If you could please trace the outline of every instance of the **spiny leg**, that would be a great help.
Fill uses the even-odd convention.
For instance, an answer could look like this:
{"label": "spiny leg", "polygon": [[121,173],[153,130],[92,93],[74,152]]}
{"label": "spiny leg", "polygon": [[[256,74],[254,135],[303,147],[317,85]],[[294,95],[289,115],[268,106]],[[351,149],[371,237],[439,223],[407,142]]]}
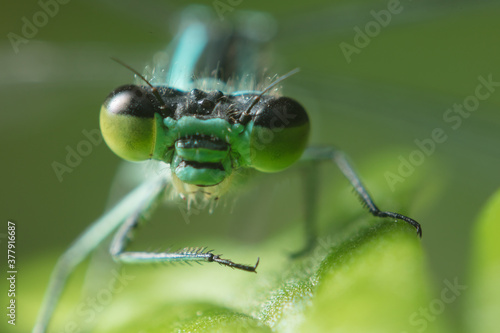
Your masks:
{"label": "spiny leg", "polygon": [[257,258],[257,263],[253,266],[244,265],[232,262],[231,260],[221,258],[221,255],[216,255],[211,251],[206,251],[206,248],[198,247],[185,248],[181,250],[173,252],[158,252],[126,251],[127,244],[131,241],[133,231],[139,224],[142,212],[139,211],[129,217],[116,233],[110,247],[110,253],[116,261],[129,264],[146,264],[164,262],[182,262],[186,263],[195,262],[216,262],[222,265],[250,272],[255,272],[260,260]]}
{"label": "spiny leg", "polygon": [[365,187],[363,185],[351,166],[343,152],[332,147],[309,147],[302,156],[301,160],[306,161],[316,161],[329,160],[335,163],[354,188],[359,197],[372,215],[379,217],[388,217],[403,220],[414,227],[419,237],[422,237],[422,228],[418,222],[408,217],[398,213],[386,211],[382,211],[376,206]]}

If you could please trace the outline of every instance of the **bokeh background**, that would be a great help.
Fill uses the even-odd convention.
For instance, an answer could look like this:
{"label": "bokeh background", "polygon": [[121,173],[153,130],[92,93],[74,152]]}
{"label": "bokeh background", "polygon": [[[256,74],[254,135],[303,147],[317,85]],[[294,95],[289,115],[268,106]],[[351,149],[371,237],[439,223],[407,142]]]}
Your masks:
{"label": "bokeh background", "polygon": [[[387,9],[388,1],[329,1],[319,0],[275,2],[245,0],[229,6],[235,10],[258,10],[275,15],[279,27],[274,44],[275,58],[269,72],[281,74],[300,66],[301,72],[284,83],[284,93],[297,99],[309,110],[313,128],[312,143],[335,144],[348,153],[377,199],[377,193],[382,193],[383,208],[403,200],[405,213],[420,221],[424,229],[423,246],[428,259],[430,276],[439,285],[446,279],[457,278],[467,284],[471,237],[474,221],[483,204],[500,184],[500,86],[454,131],[443,119],[445,111],[474,93],[480,76],[500,82],[500,3],[496,1],[400,1],[402,10],[347,63],[339,45],[343,42],[353,45],[356,27],[363,29],[373,18],[370,12]],[[42,9],[35,0],[3,3],[0,24],[3,38],[0,44],[1,162],[2,178],[0,195],[1,233],[5,233],[7,220],[16,221],[19,302],[26,298],[25,307],[19,310],[19,332],[31,327],[51,270],[57,258],[92,220],[97,218],[105,209],[110,186],[120,161],[103,143],[92,147],[92,152],[59,181],[53,168],[54,161],[64,164],[68,146],[74,149],[85,137],[81,131],[97,129],[100,105],[109,92],[118,86],[133,81],[133,74],[109,59],[116,56],[140,71],[150,60],[153,54],[167,45],[175,33],[176,13],[192,1],[72,1],[60,6],[56,14],[15,52],[7,36],[10,31],[22,36],[23,16],[30,19]],[[300,209],[292,210],[299,197],[287,198],[288,190],[268,200],[255,198],[260,191],[253,191],[236,204],[243,213],[232,212],[228,209],[211,216],[202,215],[203,223],[184,223],[178,209],[165,210],[169,223],[156,222],[141,233],[139,244],[174,244],[181,246],[193,239],[200,240],[207,234],[251,244],[290,227],[300,230]],[[406,159],[417,149],[414,140],[429,139],[434,128],[443,128],[448,137],[407,178],[392,191],[385,178],[386,172],[397,173],[401,156]],[[322,173],[327,188],[345,185],[335,169],[329,168]],[[460,300],[446,308],[446,315],[460,323]],[[412,189],[398,195],[399,185],[407,187]],[[252,262],[257,254],[252,253],[242,260]],[[354,197],[350,206],[362,212]],[[229,20],[234,13],[230,10],[222,14]],[[261,222],[266,215],[276,223]],[[277,186],[289,181],[278,177]],[[197,1],[213,7],[213,1]],[[334,210],[337,204],[333,201],[327,209]],[[198,273],[206,268],[194,267]]]}

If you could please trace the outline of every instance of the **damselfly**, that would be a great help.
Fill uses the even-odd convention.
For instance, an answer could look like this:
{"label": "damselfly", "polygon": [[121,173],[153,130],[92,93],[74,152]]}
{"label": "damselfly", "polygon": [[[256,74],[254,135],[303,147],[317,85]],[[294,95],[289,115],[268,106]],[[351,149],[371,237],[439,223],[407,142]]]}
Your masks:
{"label": "damselfly", "polygon": [[[262,69],[260,51],[267,40],[254,32],[269,24],[270,18],[260,13],[248,13],[245,18],[232,25],[212,22],[204,7],[194,7],[184,13],[179,33],[172,48],[169,70],[158,64],[145,76],[136,73],[141,80],[139,85],[125,85],[114,90],[103,103],[100,115],[101,130],[106,143],[116,154],[128,161],[156,161],[155,172],[107,213],[91,225],[60,258],[55,268],[33,333],[45,332],[69,274],[97,246],[109,235],[117,229],[110,248],[110,255],[119,263],[192,262],[212,262],[249,272],[256,272],[259,260],[253,265],[236,263],[202,247],[186,248],[178,251],[152,252],[126,251],[132,232],[145,212],[151,210],[154,203],[163,199],[186,200],[188,207],[195,201],[213,209],[220,197],[227,193],[232,186],[255,173],[275,173],[299,164],[309,165],[311,174],[318,162],[334,162],[349,181],[363,203],[374,216],[402,220],[416,228],[417,234],[421,236],[421,226],[414,220],[401,214],[379,210],[342,152],[332,147],[307,147],[310,128],[308,114],[296,100],[278,95],[277,88],[293,71],[266,84],[256,84]],[[313,225],[314,194],[306,207],[308,230],[306,246],[298,254],[307,252],[314,245],[316,238]],[[307,181],[317,182],[317,177],[308,177]]]}

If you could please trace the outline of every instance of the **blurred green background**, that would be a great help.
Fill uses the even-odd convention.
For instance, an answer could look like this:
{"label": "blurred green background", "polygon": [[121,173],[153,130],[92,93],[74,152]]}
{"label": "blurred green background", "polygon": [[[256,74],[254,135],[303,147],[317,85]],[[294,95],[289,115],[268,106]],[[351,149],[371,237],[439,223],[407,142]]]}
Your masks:
{"label": "blurred green background", "polygon": [[[353,44],[356,26],[364,30],[365,24],[373,20],[370,11],[387,9],[388,1],[330,1],[318,0],[277,2],[244,0],[233,8],[266,11],[276,16],[279,26],[274,48],[276,55],[269,73],[283,73],[300,66],[301,72],[285,82],[284,93],[300,101],[310,113],[313,128],[312,143],[336,144],[349,154],[382,208],[389,210],[401,201],[407,205],[405,213],[421,222],[424,232],[423,245],[430,264],[432,277],[439,286],[443,280],[456,278],[465,283],[473,222],[482,205],[500,184],[500,87],[454,130],[442,119],[445,111],[474,93],[480,76],[500,82],[500,1],[400,1],[402,10],[348,63],[339,46],[342,42]],[[24,1],[4,3],[0,23],[3,37],[0,48],[2,180],[0,208],[3,234],[8,220],[17,222],[18,290],[29,290],[32,304],[19,317],[32,321],[56,259],[91,221],[103,213],[112,180],[120,161],[103,143],[92,148],[92,152],[60,182],[52,167],[53,162],[65,163],[67,145],[74,148],[85,138],[81,131],[97,129],[100,104],[111,90],[132,80],[134,75],[109,59],[114,55],[139,70],[150,61],[153,54],[167,45],[174,33],[175,13],[192,1],[72,1],[59,7],[58,13],[15,53],[7,37],[9,31],[21,35],[22,17],[30,18],[41,9],[37,1]],[[289,201],[299,202],[296,195],[289,199],[284,192],[270,208],[244,215],[246,219],[225,209],[201,223],[184,224],[179,210],[166,211],[168,223],[155,223],[141,234],[142,244],[149,246],[147,237],[156,238],[156,244],[201,245],[188,240],[203,240],[205,233],[252,243],[289,227],[300,228],[300,210],[291,211]],[[418,148],[413,141],[429,138],[434,128],[443,128],[448,137],[406,180],[412,184],[411,192],[392,191],[385,179],[385,172],[397,173],[401,156],[406,158]],[[327,168],[323,173],[327,187],[345,185],[335,168]],[[266,204],[254,198],[258,191],[245,196],[238,209]],[[460,301],[450,305],[449,315],[459,317]],[[33,273],[37,275],[37,286],[23,284]],[[290,223],[280,218],[283,209],[294,219]],[[275,223],[254,222],[268,214]],[[251,253],[242,261],[252,262],[259,253]],[[348,207],[361,210],[353,196]],[[212,6],[214,1],[196,1]],[[337,207],[334,201],[327,209],[333,210]],[[196,274],[204,270],[195,266]],[[276,186],[287,181],[281,178]],[[233,12],[224,13],[229,19]],[[273,191],[274,185],[265,185]]]}

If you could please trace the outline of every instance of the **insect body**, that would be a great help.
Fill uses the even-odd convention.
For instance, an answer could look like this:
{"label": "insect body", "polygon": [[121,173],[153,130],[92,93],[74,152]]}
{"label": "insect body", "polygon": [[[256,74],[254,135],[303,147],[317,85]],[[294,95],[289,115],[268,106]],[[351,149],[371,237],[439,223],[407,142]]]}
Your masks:
{"label": "insect body", "polygon": [[[334,162],[350,182],[362,201],[374,216],[399,219],[413,225],[421,236],[421,226],[412,219],[397,213],[379,210],[347,161],[343,153],[331,147],[307,147],[310,126],[307,113],[297,101],[274,94],[272,90],[286,75],[263,87],[250,86],[247,90],[230,88],[235,79],[251,81],[259,70],[259,46],[265,42],[259,36],[249,33],[249,28],[213,28],[204,14],[183,18],[181,31],[176,40],[171,66],[164,79],[158,79],[164,72],[154,72],[154,80],[143,80],[147,85],[127,85],[114,90],[103,103],[100,114],[101,130],[106,143],[118,156],[130,161],[154,160],[165,166],[162,171],[137,187],[112,209],[90,226],[60,258],[53,272],[33,333],[45,332],[69,274],[97,246],[109,235],[117,229],[109,251],[116,261],[124,263],[147,263],[181,261],[213,262],[254,273],[258,265],[245,265],[233,262],[203,248],[188,248],[173,252],[126,251],[132,229],[136,227],[143,212],[150,209],[153,203],[165,197],[167,188],[189,202],[200,197],[207,202],[215,202],[229,189],[237,177],[246,177],[248,170],[267,173],[278,172],[300,162]],[[307,224],[313,225],[314,196],[310,196],[306,210]],[[313,227],[308,227],[307,243],[303,253],[312,247],[316,238]],[[255,30],[267,20],[260,14],[254,12],[251,16]],[[194,79],[201,74],[208,73],[209,78],[203,81]]]}

